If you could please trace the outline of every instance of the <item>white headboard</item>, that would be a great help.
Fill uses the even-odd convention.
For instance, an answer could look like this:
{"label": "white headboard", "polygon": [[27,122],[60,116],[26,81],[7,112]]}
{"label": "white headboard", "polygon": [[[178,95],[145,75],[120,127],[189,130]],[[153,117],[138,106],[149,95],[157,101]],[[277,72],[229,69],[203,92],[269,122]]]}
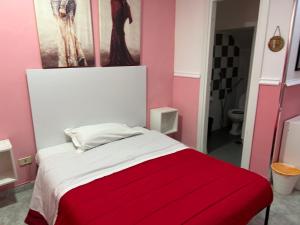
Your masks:
{"label": "white headboard", "polygon": [[135,67],[78,68],[56,69],[33,69],[27,70],[27,76],[33,122],[37,149],[39,149],[64,143],[67,141],[63,131],[67,128],[107,122],[119,122],[128,124],[130,126],[146,126],[146,67],[141,66]]}

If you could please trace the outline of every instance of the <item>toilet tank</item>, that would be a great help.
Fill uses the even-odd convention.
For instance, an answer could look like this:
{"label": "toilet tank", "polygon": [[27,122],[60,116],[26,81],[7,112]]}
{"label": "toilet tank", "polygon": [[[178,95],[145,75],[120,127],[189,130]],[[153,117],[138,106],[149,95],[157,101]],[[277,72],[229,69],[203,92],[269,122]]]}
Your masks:
{"label": "toilet tank", "polygon": [[242,94],[239,99],[238,105],[239,109],[244,109],[245,108],[245,104],[246,96],[245,94]]}
{"label": "toilet tank", "polygon": [[283,133],[282,140],[280,155],[280,161],[286,163],[291,164],[299,168],[300,168],[300,116],[298,116],[286,121],[284,125],[284,129]]}

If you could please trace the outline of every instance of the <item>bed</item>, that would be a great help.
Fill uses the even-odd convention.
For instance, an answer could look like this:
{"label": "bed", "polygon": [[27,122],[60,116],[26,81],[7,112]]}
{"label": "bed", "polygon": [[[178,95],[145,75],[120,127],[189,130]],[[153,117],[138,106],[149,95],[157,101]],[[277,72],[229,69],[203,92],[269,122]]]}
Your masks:
{"label": "bed", "polygon": [[[37,160],[39,167],[29,212],[25,221],[29,225],[52,225],[145,224],[174,224],[237,225],[247,224],[251,218],[265,208],[268,208],[265,223],[267,225],[268,211],[273,199],[272,190],[268,181],[258,175],[212,158],[188,147],[181,143],[165,135],[143,128],[146,123],[146,67],[130,67],[128,68],[95,68],[52,70],[27,70],[28,82],[37,149]],[[97,123],[113,122],[126,123],[141,134],[102,145],[80,154],[62,132],[65,128]],[[121,84],[120,90],[106,87],[117,83]]]}

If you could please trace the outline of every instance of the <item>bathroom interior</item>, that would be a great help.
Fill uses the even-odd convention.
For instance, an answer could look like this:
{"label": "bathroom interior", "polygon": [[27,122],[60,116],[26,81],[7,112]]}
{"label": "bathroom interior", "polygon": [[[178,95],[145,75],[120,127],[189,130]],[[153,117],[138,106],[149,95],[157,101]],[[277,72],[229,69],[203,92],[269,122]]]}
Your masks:
{"label": "bathroom interior", "polygon": [[257,22],[259,1],[253,1],[252,14],[247,16],[239,14],[234,14],[228,15],[228,11],[232,12],[232,7],[235,7],[237,11],[243,12],[243,4],[236,4],[237,0],[226,0],[218,3],[217,10],[215,30],[215,37],[213,49],[213,55],[212,70],[210,88],[209,115],[207,147],[208,154],[214,157],[236,165],[240,167],[241,162],[243,145],[243,138],[245,111],[245,106],[247,99],[247,92],[251,66],[251,59],[253,39],[255,32],[255,27]]}

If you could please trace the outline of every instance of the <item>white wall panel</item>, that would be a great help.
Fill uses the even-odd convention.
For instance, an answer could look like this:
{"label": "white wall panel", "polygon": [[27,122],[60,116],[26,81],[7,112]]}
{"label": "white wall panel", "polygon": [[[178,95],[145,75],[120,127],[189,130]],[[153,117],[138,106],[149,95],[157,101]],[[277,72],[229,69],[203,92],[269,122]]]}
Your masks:
{"label": "white wall panel", "polygon": [[205,12],[206,7],[205,6],[207,0],[176,0],[176,18],[175,41],[175,63],[174,65],[175,75],[180,76],[187,76],[200,77],[200,62],[203,51],[202,45],[203,43],[203,32],[205,29],[205,18],[207,12]]}
{"label": "white wall panel", "polygon": [[[262,80],[274,80],[281,81],[284,69],[285,61],[286,57],[287,43],[289,37],[290,25],[292,16],[293,8],[293,0],[271,0],[270,3],[269,16],[267,32],[262,70],[262,75],[261,73]],[[272,52],[268,47],[268,43],[270,38],[272,37],[277,26],[280,26],[281,34],[285,41],[285,48],[278,52]]]}

